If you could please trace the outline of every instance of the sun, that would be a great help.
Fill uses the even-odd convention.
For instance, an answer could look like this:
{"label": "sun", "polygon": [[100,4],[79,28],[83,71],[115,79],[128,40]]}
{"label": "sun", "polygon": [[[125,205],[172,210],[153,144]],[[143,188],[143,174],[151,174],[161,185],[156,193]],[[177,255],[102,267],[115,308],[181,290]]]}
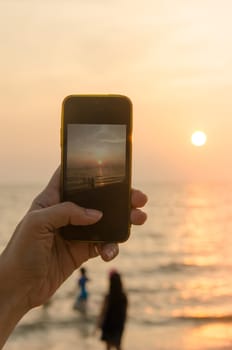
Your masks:
{"label": "sun", "polygon": [[198,147],[203,146],[206,144],[207,140],[207,134],[206,136],[205,132],[201,131],[196,131],[192,134],[191,141],[193,145]]}

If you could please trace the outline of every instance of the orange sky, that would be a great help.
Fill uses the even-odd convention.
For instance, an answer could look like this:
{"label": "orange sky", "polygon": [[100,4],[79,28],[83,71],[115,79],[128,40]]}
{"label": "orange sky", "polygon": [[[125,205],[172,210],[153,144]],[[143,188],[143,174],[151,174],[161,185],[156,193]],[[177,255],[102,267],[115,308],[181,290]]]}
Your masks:
{"label": "orange sky", "polygon": [[[0,5],[0,55],[1,127],[0,150],[1,167],[0,182],[37,182],[46,181],[60,160],[59,137],[61,103],[64,97],[71,93],[120,93],[128,95],[134,104],[134,182],[140,182],[146,180],[163,181],[230,180],[232,176],[232,164],[230,153],[232,146],[232,24],[231,20],[232,4],[231,0],[145,0],[141,1],[131,0],[110,1],[106,0],[39,0],[1,0]],[[202,148],[193,147],[190,142],[191,134],[195,129],[203,129],[208,135],[208,144]]]}

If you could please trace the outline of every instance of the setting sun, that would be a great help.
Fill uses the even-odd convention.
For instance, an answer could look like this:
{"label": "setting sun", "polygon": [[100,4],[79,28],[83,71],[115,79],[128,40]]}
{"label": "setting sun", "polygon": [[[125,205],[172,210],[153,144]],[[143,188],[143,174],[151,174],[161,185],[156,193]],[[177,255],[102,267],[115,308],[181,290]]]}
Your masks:
{"label": "setting sun", "polygon": [[198,146],[199,147],[205,145],[206,141],[207,141],[207,137],[205,133],[202,131],[197,131],[192,134],[191,141],[194,146]]}

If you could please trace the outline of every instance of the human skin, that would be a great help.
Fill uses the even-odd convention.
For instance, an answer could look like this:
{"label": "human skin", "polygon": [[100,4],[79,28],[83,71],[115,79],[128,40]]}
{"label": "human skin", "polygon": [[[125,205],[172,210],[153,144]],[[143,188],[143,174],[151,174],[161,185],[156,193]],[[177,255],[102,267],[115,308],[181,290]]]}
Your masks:
{"label": "human skin", "polygon": [[[61,284],[79,267],[88,260],[99,256],[105,261],[109,261],[115,258],[120,250],[116,243],[105,244],[98,244],[86,242],[66,241],[59,234],[59,228],[70,223],[74,225],[90,225],[95,223],[104,215],[96,210],[81,207],[71,202],[60,202],[60,169],[57,169],[47,186],[34,200],[29,210],[16,228],[9,242],[0,257],[0,346],[1,349],[17,323],[31,308],[45,303],[54,293]],[[146,214],[140,209],[146,204],[147,196],[138,190],[132,190],[131,201],[131,224],[142,225],[146,220]]]}

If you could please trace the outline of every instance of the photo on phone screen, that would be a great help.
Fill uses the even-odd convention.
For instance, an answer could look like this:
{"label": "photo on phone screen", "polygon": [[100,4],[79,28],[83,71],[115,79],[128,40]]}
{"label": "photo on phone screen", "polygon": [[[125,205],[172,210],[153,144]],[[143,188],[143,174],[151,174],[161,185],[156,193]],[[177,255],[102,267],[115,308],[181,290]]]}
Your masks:
{"label": "photo on phone screen", "polygon": [[69,124],[67,132],[67,194],[69,197],[81,190],[94,189],[100,187],[125,181],[126,169],[126,125],[86,124]]}

